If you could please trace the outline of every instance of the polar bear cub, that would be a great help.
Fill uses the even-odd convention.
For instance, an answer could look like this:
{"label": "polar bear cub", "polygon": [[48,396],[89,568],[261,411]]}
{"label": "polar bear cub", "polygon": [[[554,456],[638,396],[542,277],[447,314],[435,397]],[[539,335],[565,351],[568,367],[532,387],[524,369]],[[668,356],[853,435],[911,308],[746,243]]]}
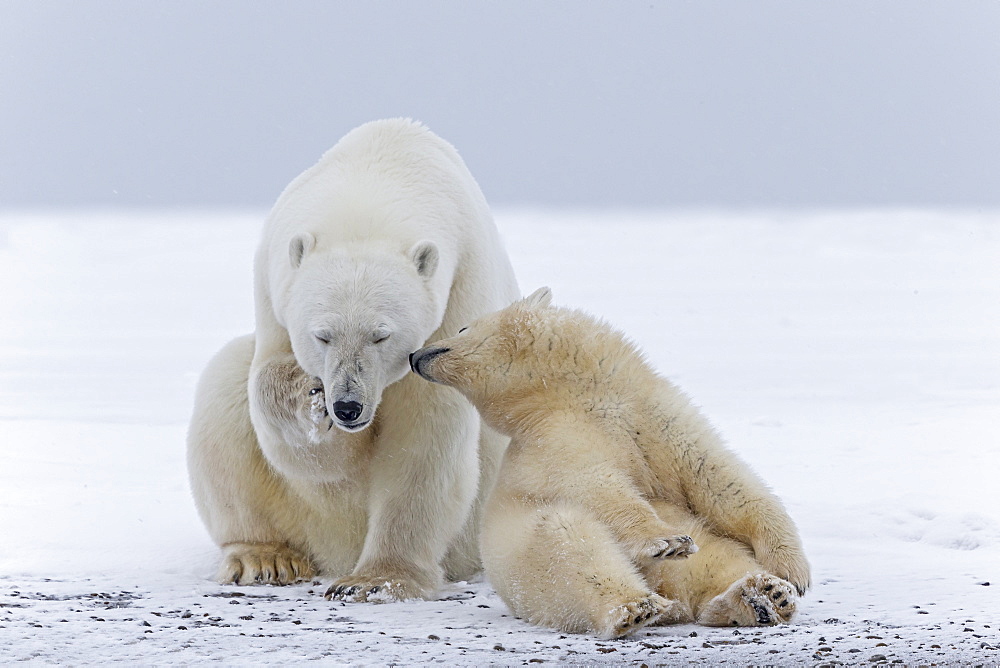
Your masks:
{"label": "polar bear cub", "polygon": [[485,570],[498,593],[517,615],[532,622],[570,632],[591,632],[606,638],[622,636],[651,623],[699,623],[707,625],[771,625],[791,620],[798,597],[810,585],[810,570],[795,526],[775,494],[726,446],[707,421],[675,386],[655,373],[632,343],[607,325],[579,311],[550,306],[551,292],[545,287],[529,297],[469,325],[457,335],[416,351],[410,359],[412,369],[425,379],[457,388],[476,406],[486,423],[512,438],[486,509],[481,541]]}

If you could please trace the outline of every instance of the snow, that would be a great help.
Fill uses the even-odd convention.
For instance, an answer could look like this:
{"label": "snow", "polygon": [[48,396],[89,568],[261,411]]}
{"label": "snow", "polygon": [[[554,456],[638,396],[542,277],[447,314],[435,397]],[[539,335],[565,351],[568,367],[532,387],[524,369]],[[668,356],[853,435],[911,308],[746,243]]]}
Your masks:
{"label": "snow", "polygon": [[22,659],[46,663],[291,663],[314,659],[331,664],[724,663],[750,664],[997,663],[1000,659],[1000,271],[1000,211],[615,212],[500,210],[497,219],[525,292],[550,284],[558,304],[585,308],[628,332],[655,365],[695,399],[739,453],[774,487],[801,528],[815,580],[793,625],[763,629],[712,629],[690,625],[645,629],[627,640],[605,641],[536,628],[514,618],[485,582],[450,584],[436,601],[354,605],[324,600],[325,581],[283,588],[222,586],[211,581],[218,556],[189,499],[183,441],[196,379],[206,361],[225,341],[252,328],[251,260],[263,216],[261,212],[5,213],[0,221],[0,664]]}

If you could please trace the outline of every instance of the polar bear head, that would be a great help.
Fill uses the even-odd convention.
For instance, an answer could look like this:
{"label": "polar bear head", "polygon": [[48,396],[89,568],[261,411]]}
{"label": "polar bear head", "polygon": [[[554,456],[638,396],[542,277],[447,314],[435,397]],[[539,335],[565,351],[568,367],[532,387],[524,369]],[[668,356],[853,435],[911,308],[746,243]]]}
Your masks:
{"label": "polar bear head", "polygon": [[405,250],[368,244],[319,250],[313,235],[303,234],[291,239],[290,260],[293,272],[284,309],[284,324],[288,331],[294,356],[304,371],[320,380],[325,392],[327,410],[338,427],[349,432],[360,431],[370,424],[386,387],[402,378],[408,371],[407,354],[422,345],[440,325],[446,305],[447,291],[432,281],[439,264],[439,250],[433,242],[422,241]]}
{"label": "polar bear head", "polygon": [[545,287],[501,310],[483,317],[464,328],[454,337],[438,341],[415,352],[410,357],[411,369],[425,379],[453,387],[467,397],[490,426],[510,435],[510,428],[505,422],[518,405],[528,401],[541,390],[553,390],[568,368],[565,359],[567,341],[554,339],[552,323],[568,313],[571,317],[575,312],[550,307],[551,291]]}

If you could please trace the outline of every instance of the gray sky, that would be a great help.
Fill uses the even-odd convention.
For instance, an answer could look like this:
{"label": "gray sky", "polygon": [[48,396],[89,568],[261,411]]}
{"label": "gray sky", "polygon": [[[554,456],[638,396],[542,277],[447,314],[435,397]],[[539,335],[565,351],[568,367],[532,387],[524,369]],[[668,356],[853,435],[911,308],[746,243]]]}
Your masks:
{"label": "gray sky", "polygon": [[1000,204],[1000,3],[993,0],[728,1],[397,1],[341,2],[193,0],[0,0],[0,208],[36,206],[269,206],[285,185],[353,126],[381,116],[414,116],[457,146],[493,204],[571,206],[744,206],[927,205],[994,206]]}

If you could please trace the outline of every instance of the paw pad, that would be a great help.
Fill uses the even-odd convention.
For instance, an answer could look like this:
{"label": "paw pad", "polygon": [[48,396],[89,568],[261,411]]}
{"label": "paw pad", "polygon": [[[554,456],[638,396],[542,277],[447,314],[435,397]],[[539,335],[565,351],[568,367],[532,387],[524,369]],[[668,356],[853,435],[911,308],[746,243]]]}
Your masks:
{"label": "paw pad", "polygon": [[686,535],[677,535],[655,541],[655,542],[649,553],[650,558],[659,559],[684,558],[698,551],[698,548],[691,537]]}
{"label": "paw pad", "polygon": [[605,637],[621,637],[658,620],[671,609],[675,603],[656,594],[653,594],[645,598],[620,605],[609,612],[607,619],[610,623],[608,628],[600,633]]}

